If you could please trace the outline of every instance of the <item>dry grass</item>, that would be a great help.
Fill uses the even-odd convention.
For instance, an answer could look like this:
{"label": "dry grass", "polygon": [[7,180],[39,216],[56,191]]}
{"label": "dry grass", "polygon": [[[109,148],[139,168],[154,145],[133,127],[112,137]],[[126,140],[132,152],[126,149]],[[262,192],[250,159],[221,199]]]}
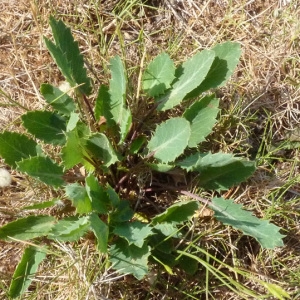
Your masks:
{"label": "dry grass", "polygon": [[[42,35],[50,36],[48,18],[50,14],[63,19],[71,28],[93,71],[93,80],[108,81],[104,76],[109,58],[118,53],[125,58],[129,69],[132,73],[145,54],[145,63],[162,50],[167,50],[175,61],[180,62],[195,51],[210,47],[218,42],[230,40],[241,42],[243,52],[241,61],[235,74],[229,83],[217,93],[222,99],[222,118],[210,140],[214,148],[241,153],[258,158],[259,170],[247,184],[232,189],[224,196],[233,198],[255,212],[258,216],[268,218],[285,230],[285,247],[273,251],[261,250],[254,241],[222,226],[210,219],[201,221],[195,232],[203,237],[199,245],[209,250],[226,263],[252,272],[253,277],[246,280],[239,278],[245,285],[261,294],[265,293],[255,278],[278,284],[287,290],[293,299],[300,297],[300,251],[299,202],[300,196],[299,149],[288,149],[280,143],[293,137],[294,141],[300,141],[300,96],[299,89],[300,59],[299,55],[300,5],[299,0],[239,1],[220,0],[156,1],[115,1],[83,0],[63,1],[59,0],[25,1],[1,0],[0,7],[0,87],[6,96],[0,94],[0,130],[10,130],[19,131],[20,115],[27,109],[41,109],[45,103],[39,93],[39,85],[44,82],[58,85],[63,79],[50,57],[42,41]],[[164,274],[161,270],[157,270],[156,284],[152,285],[146,280],[138,283],[130,277],[120,277],[107,270],[105,257],[98,257],[90,241],[83,241],[74,247],[54,243],[50,248],[55,254],[55,258],[44,263],[30,292],[26,294],[26,299],[107,299],[202,299],[241,299],[228,290],[218,282],[210,281],[210,294],[206,294],[204,280],[197,278],[205,276],[205,270],[199,270],[196,278],[189,278],[178,272],[173,276]],[[47,200],[53,196],[52,191],[13,172],[14,182],[10,189],[0,190],[0,225],[7,223],[20,214],[19,208],[35,201]],[[20,243],[0,243],[0,253],[1,271],[0,296],[5,300],[4,292],[8,287],[10,278],[24,245]]]}

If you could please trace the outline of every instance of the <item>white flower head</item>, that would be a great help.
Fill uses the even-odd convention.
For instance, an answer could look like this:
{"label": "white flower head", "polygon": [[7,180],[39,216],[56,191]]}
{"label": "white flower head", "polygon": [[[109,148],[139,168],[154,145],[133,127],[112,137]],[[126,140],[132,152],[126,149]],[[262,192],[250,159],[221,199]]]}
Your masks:
{"label": "white flower head", "polygon": [[11,183],[11,176],[9,172],[5,169],[4,168],[0,168],[0,188],[3,188],[9,186]]}

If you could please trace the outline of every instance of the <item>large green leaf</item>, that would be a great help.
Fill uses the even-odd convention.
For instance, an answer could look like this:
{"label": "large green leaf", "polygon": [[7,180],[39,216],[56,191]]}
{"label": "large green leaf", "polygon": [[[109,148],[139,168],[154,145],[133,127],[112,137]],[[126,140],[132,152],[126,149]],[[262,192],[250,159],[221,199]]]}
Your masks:
{"label": "large green leaf", "polygon": [[254,237],[261,245],[264,248],[275,249],[273,248],[283,246],[283,240],[282,242],[283,235],[279,233],[280,228],[270,223],[266,220],[262,220],[257,218],[258,217],[253,216],[251,212],[243,210],[241,204],[237,204],[232,201],[234,200],[226,200],[223,198],[213,198],[210,207],[214,210],[215,214],[214,214],[217,219],[224,224],[229,225],[239,230],[243,231],[244,234]]}
{"label": "large green leaf", "polygon": [[74,101],[70,96],[59,89],[49,84],[42,84],[40,88],[40,90],[46,101],[56,110],[62,114],[69,116],[76,108]]}
{"label": "large green leaf", "polygon": [[187,147],[191,131],[189,122],[183,118],[176,117],[168,120],[157,127],[148,145],[149,153],[162,162],[166,163],[174,161],[178,156],[182,154],[185,148]]}
{"label": "large green leaf", "polygon": [[215,55],[214,51],[210,50],[204,50],[198,53],[181,65],[180,70],[181,74],[179,78],[173,85],[171,90],[165,95],[157,99],[158,103],[158,110],[165,110],[170,109],[179,104],[183,100],[185,96],[199,86],[205,78],[214,60]]}
{"label": "large green leaf", "polygon": [[[119,223],[119,222],[124,224],[124,222],[129,221],[131,220],[134,214],[133,210],[131,208],[130,202],[126,200],[119,200],[119,203],[115,203],[114,206],[115,209],[114,210],[111,214],[110,212],[110,219],[112,223]],[[111,202],[117,202],[112,200],[111,198]]]}
{"label": "large green leaf", "polygon": [[218,114],[219,110],[218,106],[220,101],[212,95],[211,96],[207,96],[197,101],[186,110],[183,115],[191,124],[191,133],[188,145],[190,147],[197,147],[198,144],[204,141],[206,136],[211,133],[212,129],[216,122],[216,118]]}
{"label": "large green leaf", "polygon": [[153,234],[151,227],[147,224],[137,221],[130,223],[124,223],[118,224],[115,226],[114,233],[119,236],[122,237],[128,241],[129,245],[133,244],[140,248],[142,247],[145,241],[148,236]]}
{"label": "large green leaf", "polygon": [[25,250],[19,263],[14,273],[9,289],[9,295],[12,299],[22,295],[26,291],[30,284],[34,276],[37,271],[39,264],[46,258],[46,253],[37,248],[33,246],[28,246]]}
{"label": "large green leaf", "polygon": [[133,244],[129,245],[125,240],[119,239],[116,243],[111,246],[110,251],[110,255],[109,255],[112,266],[115,269],[120,273],[125,274],[131,274],[139,280],[143,278],[148,272],[148,258],[151,253],[150,248],[145,242],[143,247],[138,247]]}
{"label": "large green leaf", "polygon": [[66,79],[72,87],[79,85],[78,90],[83,94],[90,95],[92,88],[90,82],[90,80],[87,76],[87,72],[84,66],[84,62],[83,57],[80,53],[78,42],[74,41],[70,28],[66,27],[64,23],[61,20],[57,21],[51,15],[50,20],[50,24],[55,42],[55,44],[44,36],[44,40],[49,51],[51,55],[55,61],[57,65]]}
{"label": "large green leaf", "polygon": [[56,205],[59,206],[60,204],[64,205],[62,201],[59,199],[53,199],[53,200],[41,202],[38,202],[38,203],[23,207],[22,206],[22,210],[38,210],[47,208],[52,207]]}
{"label": "large green leaf", "polygon": [[102,214],[106,214],[108,211],[110,203],[110,200],[108,195],[105,190],[99,183],[97,179],[94,175],[90,174],[86,177],[86,184],[85,188],[87,192],[87,194],[91,202],[92,208],[95,211]]}
{"label": "large green leaf", "polygon": [[81,214],[88,213],[92,211],[92,204],[87,192],[85,188],[79,184],[77,183],[72,183],[74,184],[70,184],[65,187],[66,195],[71,201],[72,199],[72,203],[76,209],[76,213]]}
{"label": "large green leaf", "polygon": [[51,231],[48,235],[49,240],[50,239],[55,239],[61,241],[78,241],[80,237],[82,237],[90,228],[90,220],[89,216],[85,216],[79,217],[71,216],[73,217],[68,217],[63,219],[59,221],[52,227]]}
{"label": "large green leaf", "polygon": [[207,153],[199,153],[193,154],[187,157],[182,161],[177,164],[188,171],[202,170],[201,169],[201,168],[210,167],[219,167],[229,163],[235,162],[236,160],[240,160],[240,158],[235,157],[233,154],[220,152],[213,154],[209,152]]}
{"label": "large green leaf", "polygon": [[35,141],[22,134],[11,132],[6,131],[0,134],[0,156],[4,159],[6,164],[10,165],[11,167],[16,168],[16,162],[20,161],[23,159],[29,158],[31,156],[37,156],[37,149],[36,151],[37,144]]}
{"label": "large green leaf", "polygon": [[154,224],[166,222],[171,223],[176,223],[178,224],[186,221],[194,215],[196,210],[199,208],[199,203],[196,201],[182,201],[176,203],[171,206],[164,212],[156,216],[152,219],[152,223]]}
{"label": "large green leaf", "polygon": [[23,122],[24,127],[32,134],[37,138],[47,143],[58,145],[63,145],[65,142],[65,136],[64,134],[66,130],[66,119],[63,117],[53,112],[47,111],[29,111],[21,117]]}
{"label": "large green leaf", "polygon": [[63,168],[54,162],[48,157],[42,157],[32,157],[21,161],[17,163],[19,171],[26,173],[30,176],[34,177],[45,183],[54,187],[60,187],[65,183],[63,179]]}
{"label": "large green leaf", "polygon": [[69,169],[76,165],[80,163],[83,164],[86,169],[93,172],[94,168],[85,158],[89,157],[89,156],[85,148],[85,142],[86,144],[85,138],[90,134],[88,127],[82,123],[78,123],[73,130],[66,133],[66,143],[62,149],[62,154],[63,164],[66,169]]}
{"label": "large green leaf", "polygon": [[142,78],[143,89],[145,90],[150,97],[155,97],[165,92],[165,90],[169,89],[173,80],[175,79],[175,66],[173,62],[167,53],[162,53],[156,57],[149,65],[145,71]]}
{"label": "large green leaf", "polygon": [[207,189],[216,190],[226,190],[232,186],[240,183],[246,180],[250,176],[252,175],[256,168],[254,162],[235,157],[231,154],[223,153],[219,152],[214,154],[210,153],[203,154],[199,153],[192,155],[184,160],[178,164],[180,166],[188,171],[197,171],[201,174],[197,177],[200,185],[201,186]]}
{"label": "large green leaf", "polygon": [[63,179],[63,168],[55,163],[48,157],[37,156],[25,159],[17,163],[18,166],[18,170],[27,174],[30,176],[34,177],[43,182],[56,188],[61,186],[65,183]]}
{"label": "large green leaf", "polygon": [[49,216],[28,216],[30,217],[21,218],[15,221],[9,223],[0,228],[0,240],[10,240],[10,237],[15,239],[22,240],[28,240],[47,235],[48,233],[54,225],[56,221],[55,217]]}
{"label": "large green leaf", "polygon": [[103,165],[107,167],[108,167],[113,164],[119,160],[117,155],[113,148],[113,147],[108,139],[104,134],[100,133],[96,133],[89,137],[86,142],[86,149],[96,158],[102,161]]}
{"label": "large green leaf", "polygon": [[102,84],[99,89],[98,94],[96,100],[94,111],[95,117],[97,121],[99,121],[101,116],[105,116],[108,120],[111,120],[112,119],[112,115],[109,108],[110,98],[109,90],[108,86]]}
{"label": "large green leaf", "polygon": [[241,53],[241,48],[239,43],[233,42],[228,41],[221,44],[217,44],[212,50],[215,54],[215,58],[211,67],[205,79],[200,86],[188,94],[186,98],[191,98],[196,97],[202,93],[212,88],[220,87],[224,85],[233,73],[239,61]]}
{"label": "large green leaf", "polygon": [[93,232],[97,240],[97,247],[98,251],[102,253],[106,253],[107,252],[107,248],[109,233],[109,229],[107,225],[102,221],[96,213],[93,213],[89,216],[90,220],[90,228]]}
{"label": "large green leaf", "polygon": [[109,95],[110,93],[109,103],[104,102],[104,115],[107,121],[110,125],[116,124],[120,130],[120,141],[123,142],[130,128],[132,118],[130,110],[126,106],[126,90],[127,82],[126,73],[122,62],[120,56],[116,56],[110,60],[111,78],[109,88]]}

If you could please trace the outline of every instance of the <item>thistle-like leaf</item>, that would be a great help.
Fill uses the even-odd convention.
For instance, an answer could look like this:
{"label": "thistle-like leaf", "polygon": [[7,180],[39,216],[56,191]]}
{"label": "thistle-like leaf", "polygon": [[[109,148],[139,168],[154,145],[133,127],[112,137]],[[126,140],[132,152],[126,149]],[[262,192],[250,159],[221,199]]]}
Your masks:
{"label": "thistle-like leaf", "polygon": [[71,31],[61,20],[57,21],[51,15],[50,20],[50,24],[55,42],[55,44],[44,36],[44,40],[49,51],[54,60],[64,76],[69,83],[73,87],[80,85],[77,89],[83,94],[89,95],[92,89],[91,85],[90,80],[87,76],[87,72],[84,66],[84,61],[78,46],[78,42],[74,41]]}
{"label": "thistle-like leaf", "polygon": [[168,89],[170,88],[172,82],[175,78],[175,66],[173,62],[167,53],[162,53],[156,57],[149,65],[145,71],[143,75],[142,80],[143,88],[150,97],[155,97],[164,93]]}
{"label": "thistle-like leaf", "polygon": [[93,232],[97,240],[97,247],[98,251],[102,253],[106,253],[107,252],[107,248],[109,233],[109,229],[107,225],[102,221],[96,213],[92,213],[89,217],[90,223],[90,228]]}
{"label": "thistle-like leaf", "polygon": [[134,221],[136,222],[128,223],[124,223],[118,224],[115,226],[114,233],[119,236],[127,240],[129,244],[129,245],[133,244],[140,248],[142,247],[145,241],[148,236],[153,234],[152,229],[149,225],[138,221]]}
{"label": "thistle-like leaf", "polygon": [[172,89],[165,95],[157,99],[158,104],[158,109],[163,111],[172,108],[177,105],[183,100],[185,96],[199,86],[205,78],[210,69],[215,57],[214,51],[210,50],[204,50],[199,52],[180,66],[180,76],[177,81],[173,84]]}
{"label": "thistle-like leaf", "polygon": [[125,240],[119,239],[116,243],[112,245],[110,249],[110,253],[109,257],[113,268],[122,274],[131,274],[140,281],[148,272],[148,258],[151,253],[151,248],[145,242],[142,247],[138,247],[133,244],[129,245]]}
{"label": "thistle-like leaf", "polygon": [[178,224],[188,220],[190,218],[195,214],[195,212],[199,207],[199,203],[196,201],[182,201],[177,203],[176,203],[171,206],[164,212],[156,216],[151,220],[153,224],[169,222],[167,223],[176,223]]}
{"label": "thistle-like leaf", "polygon": [[218,106],[220,101],[212,95],[211,96],[207,96],[197,101],[193,104],[185,111],[183,115],[191,124],[191,133],[188,145],[190,147],[197,147],[198,144],[204,141],[206,136],[211,133],[212,129],[216,122],[216,118],[218,114],[219,110]]}
{"label": "thistle-like leaf", "polygon": [[69,169],[76,165],[80,163],[84,165],[87,170],[93,171],[94,167],[84,158],[90,157],[89,156],[85,148],[85,139],[90,133],[88,127],[82,123],[78,123],[73,130],[66,133],[66,143],[62,149],[62,154],[63,164],[66,169]]}
{"label": "thistle-like leaf", "polygon": [[28,246],[25,250],[19,263],[17,266],[15,271],[13,275],[12,281],[9,288],[9,295],[12,299],[22,295],[28,288],[34,276],[38,269],[39,264],[44,260],[46,256],[45,252],[33,246]]}
{"label": "thistle-like leaf", "polygon": [[29,111],[21,117],[23,122],[23,126],[32,134],[37,138],[45,142],[45,143],[49,143],[55,145],[63,145],[65,142],[65,136],[64,134],[66,130],[66,119],[56,113],[48,111]]}
{"label": "thistle-like leaf", "polygon": [[168,120],[157,127],[148,145],[149,155],[152,155],[163,163],[173,162],[177,157],[183,153],[188,144],[189,139],[191,130],[190,127],[190,123],[186,119],[177,117]]}
{"label": "thistle-like leaf", "polygon": [[62,114],[69,116],[76,108],[74,101],[70,96],[59,89],[49,84],[42,84],[40,88],[40,90],[43,96],[47,102],[48,103],[57,111]]}
{"label": "thistle-like leaf", "polygon": [[[130,110],[126,106],[126,91],[127,81],[125,69],[120,57],[116,56],[110,60],[111,78],[109,88],[109,102],[103,102],[103,106],[104,116],[110,126],[117,125],[120,131],[120,142],[124,141],[125,138],[130,128],[132,118]],[[105,90],[102,91],[105,93]]]}
{"label": "thistle-like leaf", "polygon": [[48,233],[54,225],[56,221],[55,217],[49,216],[45,216],[39,215],[41,216],[30,216],[23,218],[17,220],[9,223],[1,227],[0,228],[0,240],[9,240],[12,238],[24,241],[47,235]]}
{"label": "thistle-like leaf", "polygon": [[96,100],[94,112],[96,120],[99,121],[101,116],[103,116],[109,120],[112,120],[112,115],[110,112],[109,106],[110,100],[109,88],[105,85],[102,84],[99,89],[98,94]]}
{"label": "thistle-like leaf", "polygon": [[236,157],[231,154],[223,153],[219,152],[214,154],[210,153],[198,153],[190,156],[185,159],[177,164],[188,171],[196,171],[200,173],[198,177],[199,185],[207,189],[216,190],[227,190],[232,186],[240,183],[246,180],[250,176],[252,175],[256,168],[255,166],[255,162],[249,161]]}
{"label": "thistle-like leaf", "polygon": [[221,44],[218,44],[210,50],[215,52],[215,58],[208,73],[206,77],[199,87],[198,87],[187,95],[186,98],[193,98],[198,96],[202,93],[212,88],[220,87],[224,85],[233,73],[239,61],[241,53],[241,48],[239,43],[233,42],[228,41]]}
{"label": "thistle-like leaf", "polygon": [[72,203],[76,209],[76,213],[81,214],[88,213],[92,211],[92,204],[87,192],[85,188],[79,184],[77,183],[72,183],[74,184],[70,184],[65,187],[66,195],[72,202]]}
{"label": "thistle-like leaf", "polygon": [[106,214],[108,211],[110,203],[110,200],[108,195],[105,190],[99,183],[97,179],[94,175],[90,174],[86,177],[86,183],[85,188],[87,192],[87,194],[91,202],[92,208],[95,211],[102,214]]}
{"label": "thistle-like leaf", "polygon": [[17,163],[19,171],[26,173],[30,176],[34,177],[43,182],[56,188],[61,186],[65,183],[63,179],[63,168],[54,162],[48,157],[43,157],[37,156],[39,157],[32,157],[21,161]]}
{"label": "thistle-like leaf", "polygon": [[266,220],[263,220],[253,216],[251,212],[243,210],[241,204],[237,204],[232,201],[234,200],[226,200],[223,198],[213,198],[210,207],[215,212],[215,216],[218,220],[224,224],[232,226],[236,229],[240,230],[246,235],[252,236],[260,243],[263,248],[273,249],[277,247],[283,246],[283,240],[282,242],[283,235],[279,233],[280,228]]}
{"label": "thistle-like leaf", "polygon": [[10,165],[11,167],[16,168],[16,163],[31,156],[37,156],[37,143],[33,140],[22,134],[11,132],[6,131],[0,134],[0,156],[4,159],[6,164]]}
{"label": "thistle-like leaf", "polygon": [[104,134],[100,133],[96,133],[89,137],[86,141],[86,147],[87,151],[91,153],[94,157],[102,161],[104,166],[108,167],[118,161],[118,156],[113,147],[108,139]]}
{"label": "thistle-like leaf", "polygon": [[53,239],[55,239],[61,241],[78,241],[90,228],[90,220],[89,216],[85,216],[81,217],[68,217],[61,220],[56,223],[52,228],[48,235],[48,238]]}

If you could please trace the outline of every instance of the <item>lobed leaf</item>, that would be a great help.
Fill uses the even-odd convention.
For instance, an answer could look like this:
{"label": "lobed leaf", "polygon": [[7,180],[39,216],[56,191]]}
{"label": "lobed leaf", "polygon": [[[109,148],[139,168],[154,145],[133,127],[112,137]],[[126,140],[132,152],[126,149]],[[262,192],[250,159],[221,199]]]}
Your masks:
{"label": "lobed leaf", "polygon": [[110,262],[112,263],[112,267],[120,273],[123,274],[131,274],[140,281],[148,272],[148,258],[151,253],[150,248],[145,242],[142,247],[138,247],[133,244],[129,245],[125,240],[119,239],[116,243],[112,245],[109,252]]}
{"label": "lobed leaf", "polygon": [[65,183],[63,179],[63,168],[54,162],[48,157],[42,157],[38,156],[36,157],[32,157],[21,161],[17,163],[18,169],[20,171],[28,174],[28,175],[38,179],[46,184],[57,188],[61,186]]}
{"label": "lobed leaf", "polygon": [[42,84],[40,88],[41,93],[47,102],[48,103],[58,112],[64,115],[69,116],[76,108],[76,106],[73,99],[66,93],[65,93],[58,88],[55,87],[50,84]]}
{"label": "lobed leaf", "polygon": [[282,242],[283,235],[279,233],[280,228],[275,225],[270,223],[266,220],[259,219],[251,214],[251,212],[243,210],[241,204],[237,204],[232,201],[234,200],[226,200],[223,198],[213,198],[210,207],[215,212],[215,216],[218,220],[224,224],[229,225],[241,231],[246,235],[254,237],[260,244],[264,248],[273,249],[277,247],[283,246],[283,240]]}
{"label": "lobed leaf", "polygon": [[129,245],[133,244],[138,247],[141,248],[143,245],[147,237],[153,234],[151,227],[147,224],[137,221],[130,223],[125,223],[117,224],[113,232],[117,235],[127,240],[129,244]]}
{"label": "lobed leaf", "polygon": [[45,43],[51,55],[66,79],[70,84],[73,87],[80,85],[77,89],[83,94],[89,95],[92,89],[91,85],[90,80],[87,76],[87,72],[84,66],[84,61],[78,46],[78,42],[74,41],[71,31],[61,20],[57,21],[51,15],[50,20],[50,24],[55,42],[55,44],[45,37],[44,38]]}
{"label": "lobed leaf", "polygon": [[211,133],[212,129],[216,122],[216,118],[218,114],[219,110],[218,105],[219,107],[219,100],[213,95],[209,96],[206,96],[192,104],[188,109],[184,112],[183,117],[187,119],[191,124],[191,133],[190,138],[188,144],[189,147],[197,147],[199,143],[204,142],[206,136]]}
{"label": "lobed leaf", "polygon": [[73,217],[67,217],[63,219],[58,221],[52,228],[48,235],[49,240],[50,239],[55,239],[61,241],[78,241],[90,228],[90,220],[89,216],[77,217],[71,216]]}
{"label": "lobed leaf", "polygon": [[5,132],[0,133],[0,156],[4,159],[6,164],[10,165],[11,167],[16,168],[16,163],[31,156],[37,156],[37,143],[33,140],[22,134],[17,133],[13,132],[3,131]]}
{"label": "lobed leaf", "polygon": [[221,44],[218,44],[210,50],[215,52],[215,58],[208,73],[206,77],[199,87],[198,87],[187,95],[186,98],[193,98],[198,96],[202,93],[212,88],[221,87],[225,84],[233,73],[239,61],[241,53],[241,48],[239,43],[233,42],[228,41]]}
{"label": "lobed leaf", "polygon": [[189,122],[183,118],[175,117],[177,118],[172,118],[161,124],[157,127],[148,145],[149,153],[162,162],[166,163],[174,161],[178,156],[182,154],[185,148],[187,147],[191,131]]}
{"label": "lobed leaf", "polygon": [[63,145],[65,142],[65,136],[64,134],[66,130],[66,119],[63,117],[53,112],[47,111],[29,111],[21,117],[23,122],[23,126],[32,134],[37,138],[45,142],[45,143],[49,143],[55,145]]}
{"label": "lobed leaf", "polygon": [[165,90],[169,89],[173,80],[175,79],[175,66],[173,62],[167,53],[161,53],[152,61],[144,72],[142,79],[143,88],[150,97],[155,97],[165,92]]}
{"label": "lobed leaf", "polygon": [[158,223],[166,223],[164,222],[173,223],[178,223],[176,224],[182,223],[186,221],[194,215],[196,210],[200,207],[197,201],[183,201],[175,203],[171,206],[164,212],[156,216],[151,220],[154,225]]}
{"label": "lobed leaf", "polygon": [[107,167],[108,167],[118,161],[119,161],[117,154],[114,150],[113,147],[107,137],[102,133],[96,133],[92,135],[86,140],[86,149],[96,158],[102,161],[103,165]]}
{"label": "lobed leaf", "polygon": [[9,295],[11,298],[15,298],[24,294],[24,293],[28,288],[32,281],[33,277],[37,271],[39,265],[46,257],[46,253],[37,248],[33,246],[28,246],[25,250],[20,261],[15,270],[9,289]]}
{"label": "lobed leaf", "polygon": [[29,216],[27,217],[18,219],[18,220],[9,223],[1,227],[0,228],[0,240],[9,240],[12,238],[24,241],[47,235],[48,233],[54,225],[56,221],[55,217],[49,216]]}
{"label": "lobed leaf", "polygon": [[164,111],[172,108],[180,103],[184,98],[189,93],[199,86],[205,78],[210,69],[215,57],[214,51],[210,50],[204,50],[197,53],[191,58],[182,64],[180,68],[180,76],[177,81],[173,84],[172,89],[165,95],[157,99],[158,105],[158,110]]}

